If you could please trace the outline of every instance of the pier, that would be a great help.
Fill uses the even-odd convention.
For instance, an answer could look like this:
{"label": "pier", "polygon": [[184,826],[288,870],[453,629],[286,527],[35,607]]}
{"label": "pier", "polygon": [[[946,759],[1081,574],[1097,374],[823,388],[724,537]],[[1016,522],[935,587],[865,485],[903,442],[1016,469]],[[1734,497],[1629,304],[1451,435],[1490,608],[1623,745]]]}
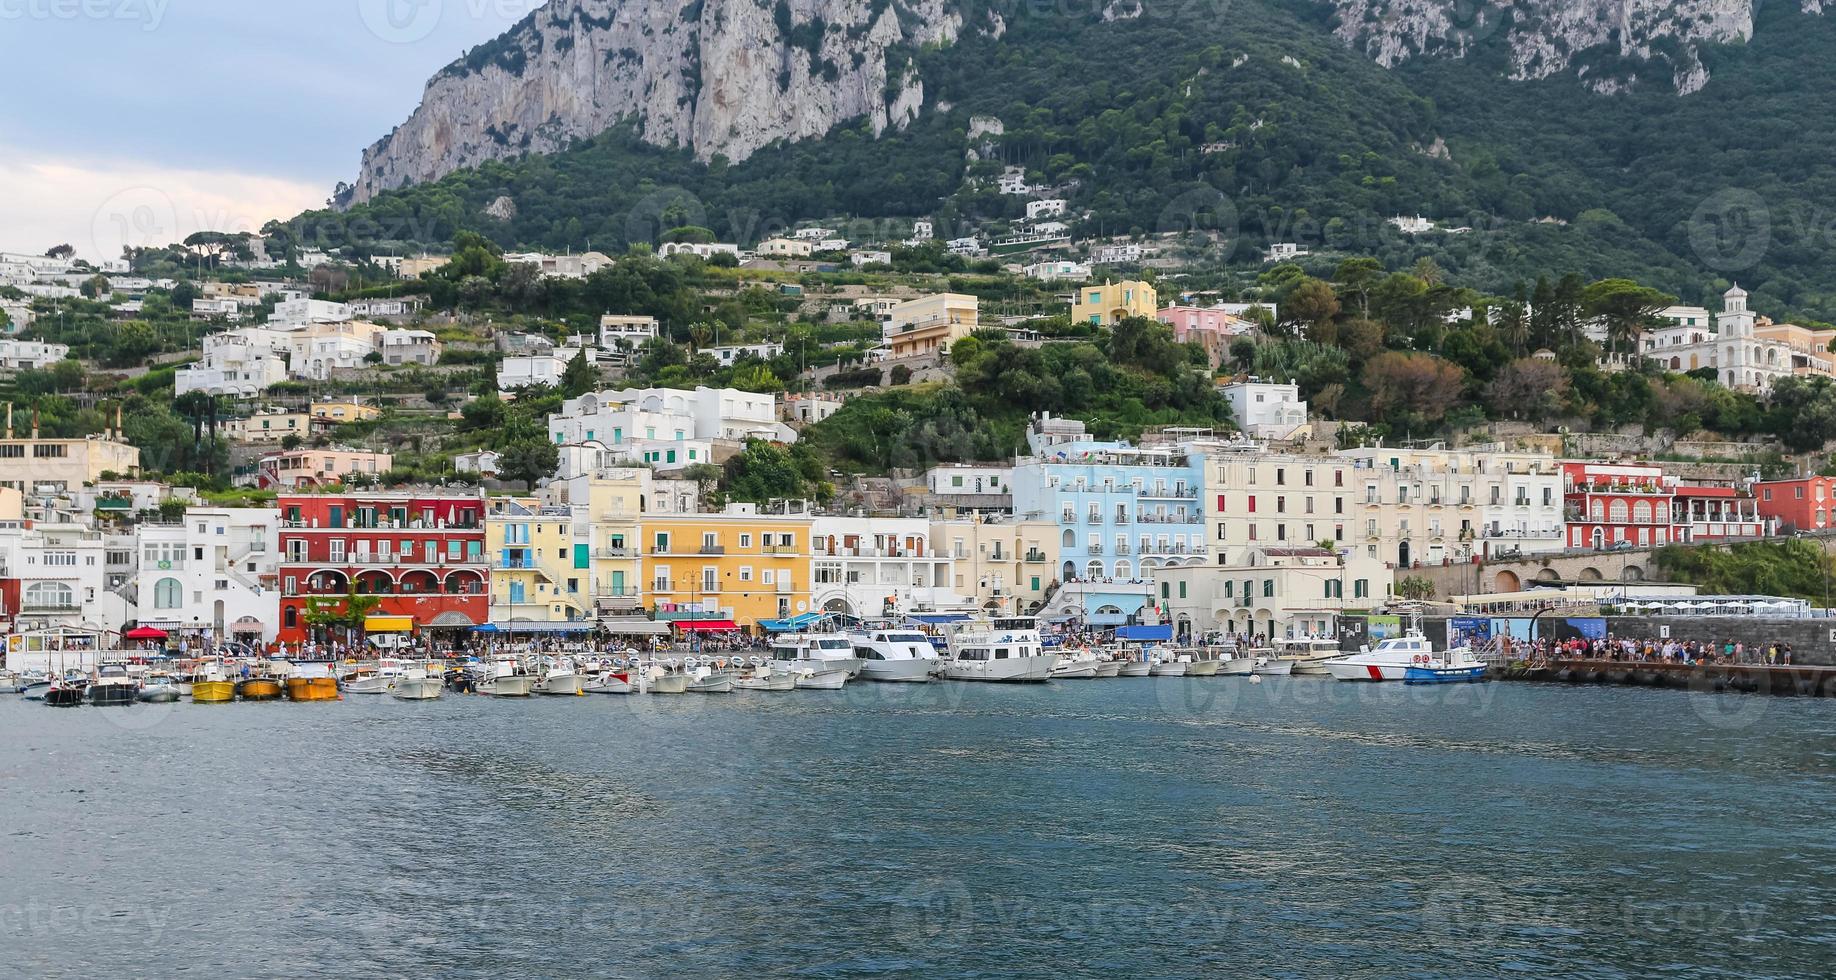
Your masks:
{"label": "pier", "polygon": [[1780,695],[1836,697],[1836,666],[1661,662],[1590,659],[1558,659],[1539,664],[1512,663],[1496,667],[1498,679],[1577,684],[1603,684],[1679,688],[1694,691],[1764,693]]}

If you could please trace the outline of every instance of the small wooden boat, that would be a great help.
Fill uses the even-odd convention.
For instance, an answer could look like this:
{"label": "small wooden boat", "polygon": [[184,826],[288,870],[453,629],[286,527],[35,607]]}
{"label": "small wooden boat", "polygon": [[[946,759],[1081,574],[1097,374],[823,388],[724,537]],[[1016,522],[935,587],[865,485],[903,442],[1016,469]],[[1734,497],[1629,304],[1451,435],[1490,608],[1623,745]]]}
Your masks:
{"label": "small wooden boat", "polygon": [[296,676],[285,679],[285,695],[290,701],[334,701],[342,699],[337,679],[330,676]]}
{"label": "small wooden boat", "polygon": [[[242,680],[236,687],[236,694],[244,700],[255,701],[268,701],[280,699],[283,694],[282,682],[272,677],[258,676]],[[194,701],[196,696],[194,687]]]}
{"label": "small wooden boat", "polygon": [[83,704],[85,699],[84,684],[61,681],[52,684],[46,690],[43,697],[44,703],[53,707],[71,707]]}
{"label": "small wooden boat", "polygon": [[89,703],[98,706],[123,706],[138,703],[139,685],[128,673],[124,665],[108,664],[101,667],[95,679],[90,682],[85,693]]}
{"label": "small wooden boat", "polygon": [[192,682],[192,699],[194,703],[226,703],[236,700],[236,683],[225,679],[197,679]]}

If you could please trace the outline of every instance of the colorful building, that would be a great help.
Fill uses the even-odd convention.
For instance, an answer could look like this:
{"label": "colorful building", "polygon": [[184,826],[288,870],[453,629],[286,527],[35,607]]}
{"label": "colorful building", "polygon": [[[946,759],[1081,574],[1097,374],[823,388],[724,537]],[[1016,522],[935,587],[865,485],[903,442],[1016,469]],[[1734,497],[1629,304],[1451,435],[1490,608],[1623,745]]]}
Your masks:
{"label": "colorful building", "polygon": [[1757,515],[1775,522],[1778,526],[1803,531],[1823,531],[1836,524],[1836,477],[1815,476],[1797,479],[1759,482],[1754,486]]}
{"label": "colorful building", "polygon": [[591,545],[575,541],[573,509],[566,506],[545,506],[535,499],[490,499],[486,521],[486,552],[490,560],[490,622],[501,632],[524,628],[532,632],[558,624],[587,623],[593,619]]}
{"label": "colorful building", "polygon": [[893,359],[944,353],[956,341],[973,333],[979,327],[979,300],[974,296],[942,292],[897,304],[887,314],[883,328],[884,342]]}
{"label": "colorful building", "polygon": [[646,599],[660,619],[753,627],[765,620],[788,619],[812,611],[810,592],[812,518],[809,514],[765,515],[753,504],[733,504],[720,514],[647,515],[642,523]]}
{"label": "colorful building", "polygon": [[1124,317],[1156,318],[1158,312],[1157,295],[1153,286],[1142,281],[1126,280],[1118,283],[1106,282],[1101,285],[1088,285],[1081,288],[1073,299],[1072,322],[1085,322],[1098,325],[1111,326]]}
{"label": "colorful building", "polygon": [[1677,479],[1665,476],[1661,467],[1651,465],[1562,462],[1567,546],[1576,549],[1600,549],[1618,546],[1661,546],[1679,541],[1671,522]]}
{"label": "colorful building", "polygon": [[281,597],[279,641],[297,644],[309,638],[308,614],[315,599],[343,608],[336,600],[351,593],[382,597],[367,626],[372,633],[399,633],[471,628],[489,619],[488,569],[484,500],[476,495],[378,492],[329,495],[284,495],[278,499]]}

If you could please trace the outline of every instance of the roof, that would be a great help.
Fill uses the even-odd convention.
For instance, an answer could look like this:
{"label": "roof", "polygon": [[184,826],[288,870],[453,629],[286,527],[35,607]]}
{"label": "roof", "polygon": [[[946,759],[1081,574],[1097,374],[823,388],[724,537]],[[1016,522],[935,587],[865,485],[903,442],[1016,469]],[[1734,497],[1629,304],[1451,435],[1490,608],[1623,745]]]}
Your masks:
{"label": "roof", "polygon": [[1737,491],[1729,487],[1718,487],[1691,485],[1678,485],[1673,492],[1677,496],[1727,498],[1733,498],[1739,496]]}

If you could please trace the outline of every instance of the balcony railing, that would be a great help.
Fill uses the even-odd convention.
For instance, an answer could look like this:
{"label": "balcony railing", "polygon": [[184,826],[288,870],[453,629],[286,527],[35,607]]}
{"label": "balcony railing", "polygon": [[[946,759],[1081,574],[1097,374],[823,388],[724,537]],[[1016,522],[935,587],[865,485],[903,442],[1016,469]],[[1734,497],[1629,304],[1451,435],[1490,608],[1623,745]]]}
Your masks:
{"label": "balcony railing", "polygon": [[21,605],[21,612],[26,613],[49,614],[71,613],[80,612],[81,606],[74,602],[66,602],[58,600],[44,600],[24,599]]}
{"label": "balcony railing", "polygon": [[1038,564],[1046,563],[1048,559],[1046,555],[1038,551],[1028,551],[1024,557],[1025,563]]}
{"label": "balcony railing", "polygon": [[1197,499],[1197,488],[1174,488],[1154,487],[1152,488],[1143,488],[1139,491],[1138,496],[1150,499]]}
{"label": "balcony railing", "polygon": [[635,549],[624,547],[599,547],[594,549],[594,556],[600,558],[625,558],[636,557],[637,553]]}
{"label": "balcony railing", "polygon": [[497,564],[497,568],[508,570],[534,570],[537,566],[536,560],[527,558],[504,558]]}

